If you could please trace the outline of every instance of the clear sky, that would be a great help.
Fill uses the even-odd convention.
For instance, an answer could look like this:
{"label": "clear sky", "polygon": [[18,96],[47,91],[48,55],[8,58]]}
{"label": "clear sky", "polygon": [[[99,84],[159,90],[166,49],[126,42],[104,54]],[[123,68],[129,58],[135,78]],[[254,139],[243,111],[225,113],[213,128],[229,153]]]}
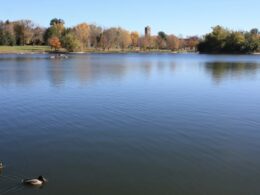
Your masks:
{"label": "clear sky", "polygon": [[254,27],[260,28],[260,18],[259,14],[260,4],[260,0],[172,0],[8,0],[0,0],[1,5],[0,20],[5,20],[30,19],[39,25],[47,27],[51,19],[55,17],[64,19],[68,27],[82,22],[95,23],[103,27],[120,26],[132,31],[135,30],[142,33],[144,26],[149,25],[152,27],[153,34],[157,34],[158,31],[162,30],[169,34],[172,33],[178,35],[201,35],[210,31],[211,27],[219,24],[232,29],[241,30],[249,30]]}

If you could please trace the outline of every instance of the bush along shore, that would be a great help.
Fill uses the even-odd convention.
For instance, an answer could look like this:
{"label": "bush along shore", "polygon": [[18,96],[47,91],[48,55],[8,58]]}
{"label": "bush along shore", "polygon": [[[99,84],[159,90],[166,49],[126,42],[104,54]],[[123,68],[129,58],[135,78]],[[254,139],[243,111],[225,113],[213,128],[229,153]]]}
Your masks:
{"label": "bush along shore", "polygon": [[260,51],[260,37],[259,30],[257,29],[253,29],[249,32],[245,31],[234,31],[224,28],[220,26],[217,26],[213,28],[212,32],[204,36],[204,37],[199,43],[197,47],[199,52],[201,53],[218,54],[246,54],[259,53]]}

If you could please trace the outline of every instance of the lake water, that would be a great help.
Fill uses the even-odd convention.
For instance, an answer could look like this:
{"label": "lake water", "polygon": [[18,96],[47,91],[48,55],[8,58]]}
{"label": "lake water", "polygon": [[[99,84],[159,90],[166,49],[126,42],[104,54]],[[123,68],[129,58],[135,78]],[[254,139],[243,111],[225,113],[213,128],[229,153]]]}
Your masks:
{"label": "lake water", "polygon": [[[69,59],[56,60],[50,59],[48,55],[0,55],[0,158],[6,165],[0,176],[0,194],[39,195],[64,195],[79,194],[102,195],[260,195],[260,56],[245,56],[180,54],[87,54],[85,55],[71,55]],[[50,181],[41,189],[26,188],[20,184],[21,179],[39,176],[43,175]]]}

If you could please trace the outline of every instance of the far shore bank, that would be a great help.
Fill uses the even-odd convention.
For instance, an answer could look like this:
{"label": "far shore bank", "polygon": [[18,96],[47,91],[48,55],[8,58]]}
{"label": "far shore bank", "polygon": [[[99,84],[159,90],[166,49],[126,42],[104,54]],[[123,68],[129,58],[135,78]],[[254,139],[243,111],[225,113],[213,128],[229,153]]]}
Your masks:
{"label": "far shore bank", "polygon": [[[53,50],[48,46],[0,46],[0,55],[7,54],[14,54],[19,55],[32,54],[30,55],[37,54],[54,54],[52,55],[59,54],[132,54],[130,53],[137,54],[186,54],[188,53],[199,54],[199,52],[193,51],[179,50],[181,51],[161,50],[154,49],[152,50],[143,50],[125,49],[127,50],[115,49],[106,50],[100,49],[86,49],[85,51],[81,52],[69,52],[64,49],[60,49],[59,51],[55,51]],[[221,54],[216,53],[211,55],[260,55],[259,51],[254,53],[243,54],[243,53],[238,54],[220,53]],[[203,54],[208,54],[206,53],[200,53]]]}
{"label": "far shore bank", "polygon": [[157,49],[149,50],[145,50],[125,49],[127,50],[115,49],[106,50],[100,49],[86,49],[85,51],[81,52],[69,52],[63,49],[61,49],[57,51],[52,50],[49,46],[0,46],[0,54],[18,54],[16,55],[23,54],[86,54],[90,53],[97,54],[116,54],[139,53],[145,53],[143,54],[150,53],[167,53],[171,54],[184,53],[197,53],[194,51],[190,51],[182,50],[178,51],[164,50],[155,50]]}

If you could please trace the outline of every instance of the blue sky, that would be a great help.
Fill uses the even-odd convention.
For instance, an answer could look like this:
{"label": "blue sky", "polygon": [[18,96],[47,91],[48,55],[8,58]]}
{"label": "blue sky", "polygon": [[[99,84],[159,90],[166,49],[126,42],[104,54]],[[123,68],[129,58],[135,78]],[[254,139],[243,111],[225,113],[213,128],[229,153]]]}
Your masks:
{"label": "blue sky", "polygon": [[64,19],[68,27],[82,22],[95,23],[103,27],[120,26],[132,31],[135,30],[142,33],[144,26],[149,25],[152,27],[153,34],[157,34],[158,31],[162,30],[169,34],[171,33],[184,36],[191,35],[201,35],[210,31],[211,27],[219,24],[232,29],[241,30],[249,30],[254,27],[260,28],[260,18],[259,16],[260,0],[249,0],[245,1],[239,0],[217,0],[213,1],[207,0],[130,0],[55,0],[44,0],[40,1],[34,0],[0,0],[1,4],[0,20],[5,20],[30,19],[42,26],[48,27],[50,19],[55,17]]}

